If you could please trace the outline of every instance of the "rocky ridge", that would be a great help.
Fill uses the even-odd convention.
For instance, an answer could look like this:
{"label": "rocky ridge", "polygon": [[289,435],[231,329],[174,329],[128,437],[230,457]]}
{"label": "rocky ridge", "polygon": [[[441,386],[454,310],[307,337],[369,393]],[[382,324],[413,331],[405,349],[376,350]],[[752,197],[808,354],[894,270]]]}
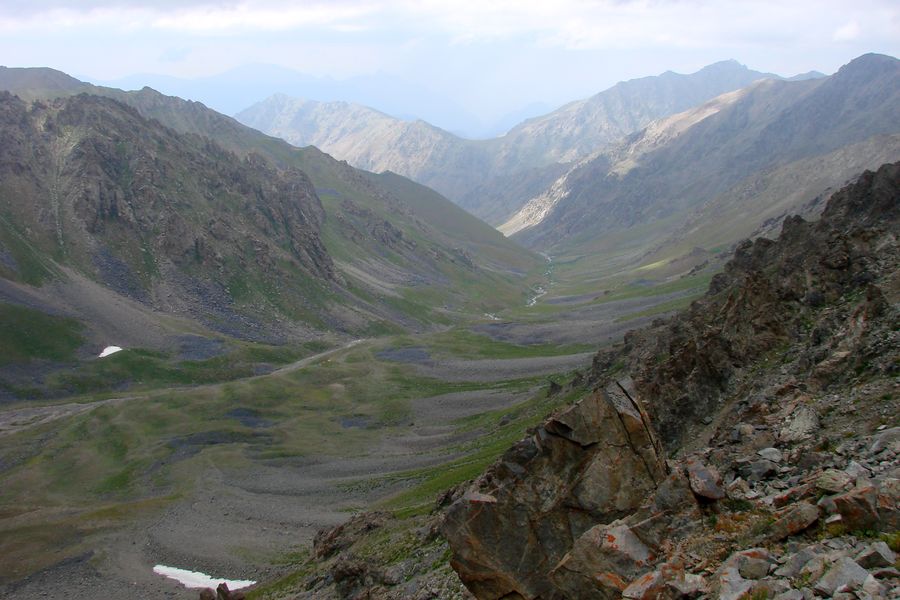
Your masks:
{"label": "rocky ridge", "polygon": [[[622,388],[646,413],[613,463],[596,457],[624,445],[616,428],[590,426],[594,395],[552,417],[487,471],[449,509],[442,529],[453,551],[452,564],[476,598],[585,598],[898,597],[900,589],[893,550],[878,541],[879,531],[896,549],[900,494],[897,361],[900,163],[864,174],[857,183],[834,195],[818,223],[789,218],[778,241],[761,239],[743,244],[705,296],[673,320],[627,335],[623,344],[597,354],[590,378],[598,394]],[[642,450],[655,429],[668,457],[659,478],[623,488],[631,492],[623,503],[605,479],[624,472],[619,465],[645,457]],[[565,452],[559,451],[561,423],[582,422],[588,430],[566,438]]]}
{"label": "rocky ridge", "polygon": [[[602,234],[631,229],[635,238],[651,246],[669,241],[669,252],[658,252],[641,265],[674,258],[672,253],[731,246],[771,218],[779,222],[789,213],[815,217],[823,205],[812,200],[827,196],[863,171],[897,160],[898,98],[900,94],[900,61],[889,56],[871,54],[858,57],[826,79],[795,81],[764,80],[653,124],[612,146],[574,163],[567,173],[524,204],[521,210],[498,228],[528,246],[555,254],[584,252]],[[774,193],[766,188],[789,173],[791,178]],[[824,170],[811,168],[811,160],[828,166]]]}

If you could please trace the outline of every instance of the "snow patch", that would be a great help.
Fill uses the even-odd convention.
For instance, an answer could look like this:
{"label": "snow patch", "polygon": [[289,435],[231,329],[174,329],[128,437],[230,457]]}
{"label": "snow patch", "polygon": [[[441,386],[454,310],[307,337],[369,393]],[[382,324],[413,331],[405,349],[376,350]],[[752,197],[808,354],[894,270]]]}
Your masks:
{"label": "snow patch", "polygon": [[236,590],[248,587],[256,583],[255,581],[247,580],[230,580],[219,578],[214,578],[203,573],[161,565],[157,565],[153,567],[153,572],[178,581],[187,588],[211,588],[215,589],[219,584],[224,582],[230,590]]}
{"label": "snow patch", "polygon": [[108,346],[99,354],[98,358],[103,358],[123,350],[123,348],[116,346]]}

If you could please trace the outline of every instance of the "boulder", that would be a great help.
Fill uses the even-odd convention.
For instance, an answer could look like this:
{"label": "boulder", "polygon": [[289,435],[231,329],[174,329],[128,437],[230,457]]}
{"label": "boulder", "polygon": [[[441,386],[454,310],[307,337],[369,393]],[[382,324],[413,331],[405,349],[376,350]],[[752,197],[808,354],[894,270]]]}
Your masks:
{"label": "boulder", "polygon": [[856,587],[861,587],[869,576],[868,572],[849,557],[842,557],[836,561],[814,586],[815,591],[825,596],[831,596],[836,592],[843,588],[848,589],[852,589]]}
{"label": "boulder", "polygon": [[828,493],[838,493],[842,492],[853,483],[853,478],[845,472],[835,469],[827,469],[820,474],[815,480],[815,484],[817,488]]}
{"label": "boulder", "polygon": [[872,544],[857,555],[855,561],[864,568],[869,569],[893,566],[898,556],[890,549],[884,541],[879,541]]}
{"label": "boulder", "polygon": [[634,580],[652,564],[656,555],[623,521],[617,521],[609,525],[597,525],[578,538],[570,552],[566,554],[550,574],[555,587],[569,597],[578,597],[581,590],[590,589],[590,581],[598,573],[613,582]]}
{"label": "boulder", "polygon": [[691,489],[698,497],[709,500],[719,500],[725,498],[726,494],[722,484],[722,478],[718,472],[714,467],[705,465],[699,459],[689,459],[686,463],[686,469]]}
{"label": "boulder", "polygon": [[[592,572],[587,579],[568,569],[579,563],[573,556],[560,566],[562,559],[571,551],[586,561],[596,549],[603,557],[602,545],[589,549],[589,541],[598,539],[589,534],[575,552],[575,541],[598,524],[611,523],[630,514],[647,501],[666,478],[664,454],[646,414],[624,384],[614,382],[543,422],[531,435],[511,448],[472,485],[467,493],[448,508],[442,528],[452,551],[451,563],[467,587],[479,598],[552,596],[557,590],[549,571],[554,570],[561,585],[572,585],[572,580],[596,588]],[[631,556],[641,561],[637,543]],[[621,539],[634,540],[623,531]]]}
{"label": "boulder", "polygon": [[836,496],[832,498],[837,513],[841,515],[841,522],[849,531],[873,529],[879,525],[878,500],[878,495],[874,486],[868,485]]}
{"label": "boulder", "polygon": [[808,406],[804,405],[795,410],[789,423],[781,430],[780,437],[783,441],[790,442],[797,442],[811,437],[820,427],[818,415],[814,409]]}
{"label": "boulder", "polygon": [[767,537],[773,541],[779,541],[804,530],[817,521],[819,517],[819,511],[817,507],[805,501],[801,501],[791,506],[780,513],[778,517],[772,524],[767,535]]}

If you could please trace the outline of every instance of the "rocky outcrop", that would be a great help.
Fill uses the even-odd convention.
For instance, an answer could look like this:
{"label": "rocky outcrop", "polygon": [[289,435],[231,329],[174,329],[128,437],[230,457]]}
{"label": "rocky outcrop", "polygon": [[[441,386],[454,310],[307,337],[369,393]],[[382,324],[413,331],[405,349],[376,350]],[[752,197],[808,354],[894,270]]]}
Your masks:
{"label": "rocky outcrop", "polygon": [[[855,184],[834,195],[819,222],[808,222],[796,217],[787,219],[777,243],[764,238],[741,244],[723,272],[712,279],[708,293],[675,319],[626,334],[624,346],[599,353],[594,359],[593,376],[598,381],[611,366],[624,360],[640,396],[645,399],[663,440],[671,450],[678,447],[719,410],[745,369],[773,350],[792,348],[787,356],[798,359],[796,379],[801,379],[812,389],[821,389],[846,379],[847,375],[884,352],[874,347],[856,347],[868,343],[884,345],[888,340],[867,339],[869,333],[882,334],[868,325],[875,319],[888,317],[884,290],[873,282],[897,272],[899,165],[888,165],[876,173],[868,172]],[[816,430],[818,419],[815,407],[801,401],[782,435],[794,440],[807,437]],[[825,309],[842,303],[848,295],[863,296],[848,312]]]}
{"label": "rocky outcrop", "polygon": [[[530,436],[512,448],[448,509],[443,529],[454,551],[453,565],[464,582],[480,598],[526,598],[549,597],[557,587],[549,575],[578,538],[602,536],[602,531],[589,531],[595,523],[609,523],[633,513],[666,479],[666,468],[656,435],[627,381],[616,381],[599,390],[572,407],[550,418]],[[632,544],[630,553],[640,555],[645,552],[641,544],[633,543],[634,535],[624,524],[616,535]],[[609,548],[618,548],[619,542],[614,540]]]}
{"label": "rocky outcrop", "polygon": [[[0,94],[0,197],[4,201],[6,222],[16,231],[27,231],[33,261],[71,268],[120,293],[162,311],[193,315],[226,331],[260,328],[259,321],[294,315],[314,307],[307,291],[313,285],[327,289],[336,278],[334,264],[319,235],[326,214],[311,182],[303,172],[289,168],[279,169],[256,153],[240,158],[205,138],[180,134],[140,115],[136,110],[114,100],[87,94],[28,104],[4,91]],[[274,289],[298,291],[273,301]],[[28,280],[27,273],[3,273],[7,277]]]}
{"label": "rocky outcrop", "polygon": [[762,239],[742,244],[723,273],[713,279],[709,292],[678,317],[627,335],[624,343],[597,354],[590,377],[595,390],[577,405],[553,416],[502,457],[447,510],[443,530],[454,553],[451,563],[469,589],[480,599],[644,598],[745,597],[811,598],[820,597],[895,598],[900,587],[890,564],[893,550],[876,543],[880,531],[895,547],[900,491],[900,436],[893,427],[900,405],[896,392],[900,287],[900,163],[863,174],[858,181],[832,197],[819,223],[788,218],[778,242]]}

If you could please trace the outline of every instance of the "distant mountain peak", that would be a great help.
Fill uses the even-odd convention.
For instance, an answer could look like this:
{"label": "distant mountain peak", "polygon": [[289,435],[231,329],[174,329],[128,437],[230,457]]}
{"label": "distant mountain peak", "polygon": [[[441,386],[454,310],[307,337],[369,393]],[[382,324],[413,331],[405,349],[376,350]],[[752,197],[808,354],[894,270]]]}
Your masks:
{"label": "distant mountain peak", "polygon": [[700,72],[716,71],[721,70],[733,70],[738,69],[743,71],[750,70],[747,66],[732,58],[716,62],[706,66],[700,69]]}
{"label": "distant mountain peak", "polygon": [[864,71],[871,72],[876,69],[896,69],[900,63],[898,59],[887,55],[875,53],[868,53],[860,56],[843,66],[838,70],[837,75],[860,71]]}

